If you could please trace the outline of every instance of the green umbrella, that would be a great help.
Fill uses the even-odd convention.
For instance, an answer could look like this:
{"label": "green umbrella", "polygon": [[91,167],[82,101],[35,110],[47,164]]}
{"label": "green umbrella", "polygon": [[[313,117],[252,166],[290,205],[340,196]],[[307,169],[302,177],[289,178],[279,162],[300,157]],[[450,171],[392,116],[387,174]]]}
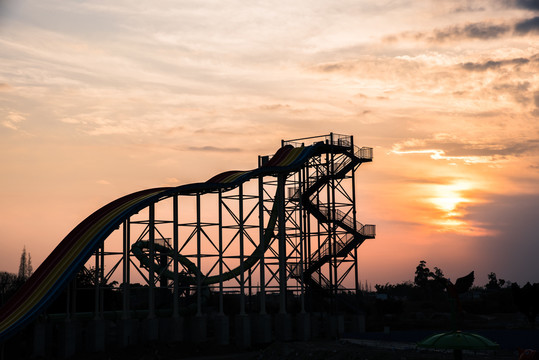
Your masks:
{"label": "green umbrella", "polygon": [[454,353],[455,359],[462,359],[462,350],[481,350],[496,349],[500,346],[498,344],[482,336],[472,333],[457,331],[453,331],[445,333],[437,334],[420,341],[417,345],[420,347],[440,349],[453,349]]}

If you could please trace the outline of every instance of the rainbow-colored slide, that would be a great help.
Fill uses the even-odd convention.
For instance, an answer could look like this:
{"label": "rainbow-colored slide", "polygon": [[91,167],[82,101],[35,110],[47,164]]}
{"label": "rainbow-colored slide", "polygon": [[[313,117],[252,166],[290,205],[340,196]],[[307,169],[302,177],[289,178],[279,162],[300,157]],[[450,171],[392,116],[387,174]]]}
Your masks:
{"label": "rainbow-colored slide", "polygon": [[[311,157],[329,150],[326,145],[320,143],[309,146],[295,148],[290,145],[280,148],[268,162],[259,168],[249,171],[230,171],[214,176],[206,182],[190,184],[177,187],[161,187],[139,191],[122,197],[104,206],[89,216],[73,229],[58,245],[20,289],[0,310],[0,342],[4,341],[15,334],[39,315],[63,290],[92,255],[112,232],[129,217],[151,204],[172,196],[207,192],[222,189],[231,189],[242,183],[259,176],[290,172],[304,164]],[[257,248],[253,254],[246,259],[245,270],[256,263],[272,236],[276,221],[276,211],[272,211],[266,230],[263,248]],[[211,278],[206,281],[213,282],[223,280],[222,278]],[[188,268],[195,265],[191,263]]]}

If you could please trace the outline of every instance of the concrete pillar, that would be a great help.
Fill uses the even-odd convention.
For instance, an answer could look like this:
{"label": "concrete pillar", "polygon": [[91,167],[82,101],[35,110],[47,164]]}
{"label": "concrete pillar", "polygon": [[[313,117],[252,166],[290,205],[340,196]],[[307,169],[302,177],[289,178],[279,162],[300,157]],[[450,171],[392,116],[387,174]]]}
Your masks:
{"label": "concrete pillar", "polygon": [[248,315],[237,315],[234,320],[235,322],[235,343],[238,347],[243,348],[247,348],[251,346],[251,340],[252,342],[251,334],[250,319]]}
{"label": "concrete pillar", "polygon": [[37,321],[34,325],[33,332],[33,349],[32,358],[47,358],[47,345],[49,342],[46,336],[51,333],[49,330],[50,325],[46,323],[41,321]]}
{"label": "concrete pillar", "polygon": [[365,333],[366,331],[366,326],[365,315],[363,314],[359,314],[355,316],[354,315],[352,321],[352,326],[351,331],[358,333]]}
{"label": "concrete pillar", "polygon": [[252,316],[251,320],[252,326],[253,342],[259,344],[266,344],[272,342],[272,320],[270,315],[266,314],[257,314]]}
{"label": "concrete pillar", "polygon": [[77,349],[77,342],[78,324],[70,320],[67,320],[59,325],[59,336],[58,343],[59,341],[58,354],[58,358],[63,359],[68,358],[72,356],[76,353]]}
{"label": "concrete pillar", "polygon": [[229,320],[228,316],[224,315],[217,315],[214,320],[214,325],[217,345],[229,345],[230,341],[230,327]]}
{"label": "concrete pillar", "polygon": [[310,314],[306,313],[299,313],[296,318],[296,324],[297,328],[296,333],[296,339],[300,341],[305,341],[310,340],[311,336],[311,323]]}
{"label": "concrete pillar", "polygon": [[134,344],[138,342],[138,320],[134,319],[120,319],[117,324],[118,337],[117,344],[120,347],[127,347]]}
{"label": "concrete pillar", "polygon": [[276,339],[280,341],[288,341],[292,340],[292,319],[290,314],[282,313],[277,313],[275,319],[275,325],[276,323],[275,329]]}
{"label": "concrete pillar", "polygon": [[311,336],[311,338],[318,338],[322,337],[322,321],[321,317],[319,313],[311,313],[310,316]]}
{"label": "concrete pillar", "polygon": [[142,320],[141,326],[143,327],[142,332],[144,339],[145,342],[149,342],[156,341],[159,339],[159,319],[155,317],[151,317],[153,318],[147,318]]}
{"label": "concrete pillar", "polygon": [[[168,335],[165,337],[172,342],[180,342],[184,341],[185,337],[185,322],[183,317],[178,317],[174,318],[166,319],[168,324]],[[160,334],[164,334],[164,332],[160,332]]]}
{"label": "concrete pillar", "polygon": [[87,327],[87,337],[86,335],[87,343],[87,350],[91,352],[105,351],[106,328],[106,324],[105,320],[101,319],[95,319],[88,322]]}
{"label": "concrete pillar", "polygon": [[203,315],[196,315],[196,316],[189,318],[189,334],[190,332],[189,340],[194,343],[204,343],[207,339],[207,317]]}
{"label": "concrete pillar", "polygon": [[329,316],[330,324],[330,336],[333,338],[340,338],[344,333],[344,316],[342,315],[331,315]]}

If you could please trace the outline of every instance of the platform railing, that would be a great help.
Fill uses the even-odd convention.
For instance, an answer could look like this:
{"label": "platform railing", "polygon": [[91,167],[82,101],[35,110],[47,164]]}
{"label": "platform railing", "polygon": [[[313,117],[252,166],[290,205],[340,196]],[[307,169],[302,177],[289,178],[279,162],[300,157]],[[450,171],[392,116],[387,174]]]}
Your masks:
{"label": "platform railing", "polygon": [[373,148],[369,147],[362,147],[360,148],[356,146],[354,146],[354,154],[357,158],[371,160],[373,159]]}

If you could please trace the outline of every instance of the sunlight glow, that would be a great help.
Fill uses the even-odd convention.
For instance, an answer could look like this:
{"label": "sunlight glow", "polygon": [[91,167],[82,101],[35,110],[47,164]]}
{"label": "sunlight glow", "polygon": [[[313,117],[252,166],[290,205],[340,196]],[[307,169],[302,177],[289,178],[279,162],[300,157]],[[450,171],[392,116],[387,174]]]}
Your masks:
{"label": "sunlight glow", "polygon": [[472,182],[460,180],[451,184],[441,185],[435,185],[433,196],[428,199],[428,202],[434,205],[435,208],[443,213],[443,217],[434,221],[437,225],[442,226],[444,230],[459,231],[459,228],[466,227],[466,223],[458,218],[464,215],[460,209],[461,204],[473,202],[473,201],[465,196],[465,192],[473,188]]}

